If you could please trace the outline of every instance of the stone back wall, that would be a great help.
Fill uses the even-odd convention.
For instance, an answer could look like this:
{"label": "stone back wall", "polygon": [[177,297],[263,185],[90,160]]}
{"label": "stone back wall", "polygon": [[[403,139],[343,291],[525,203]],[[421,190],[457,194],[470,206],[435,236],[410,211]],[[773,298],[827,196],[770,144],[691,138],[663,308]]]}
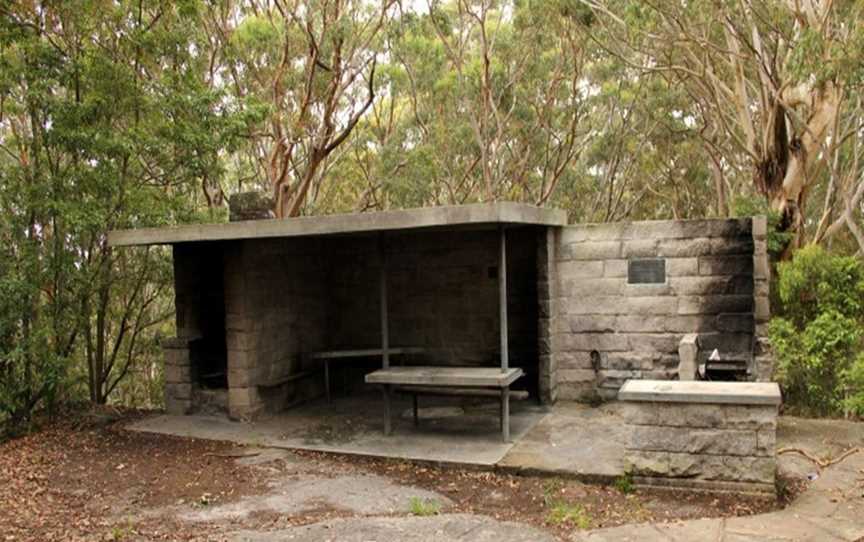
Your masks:
{"label": "stone back wall", "polygon": [[[413,232],[389,235],[382,241],[372,236],[327,239],[329,300],[328,337],[330,349],[378,347],[381,341],[379,312],[380,308],[379,279],[381,246],[386,253],[388,285],[388,308],[391,346],[420,346],[428,349],[424,362],[446,365],[495,365],[499,364],[498,267],[498,231],[469,231]],[[513,365],[537,366],[536,233],[533,229],[508,230],[508,307],[511,361]]]}
{"label": "stone back wall", "polygon": [[229,410],[233,417],[250,417],[262,409],[277,410],[298,399],[297,394],[304,392],[308,379],[298,386],[286,379],[302,370],[302,353],[322,349],[326,341],[326,258],[319,239],[266,239],[242,241],[226,244],[224,259],[225,307],[225,321],[228,357]]}
{"label": "stone back wall", "polygon": [[[555,314],[552,325],[559,398],[585,400],[598,395],[611,399],[626,379],[670,379],[676,374],[678,361],[677,348],[682,336],[688,333],[699,333],[704,351],[718,348],[723,358],[750,360],[752,356],[754,321],[754,245],[751,219],[727,220],[653,221],[648,222],[576,225],[563,227],[559,233],[555,255]],[[628,284],[628,261],[643,258],[665,258],[665,282],[658,284]]]}

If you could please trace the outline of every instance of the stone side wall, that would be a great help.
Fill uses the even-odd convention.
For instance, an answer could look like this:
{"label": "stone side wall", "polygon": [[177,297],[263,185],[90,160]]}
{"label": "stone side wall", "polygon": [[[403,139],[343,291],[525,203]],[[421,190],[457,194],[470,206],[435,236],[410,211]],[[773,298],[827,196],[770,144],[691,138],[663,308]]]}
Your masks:
{"label": "stone side wall", "polygon": [[[557,367],[558,397],[564,399],[613,398],[625,379],[671,379],[677,372],[679,342],[686,333],[699,333],[703,349],[708,352],[718,347],[722,357],[751,361],[754,336],[754,238],[751,219],[724,220],[660,221],[564,226],[560,231],[555,252],[556,302],[553,341]],[[664,258],[666,281],[661,284],[628,284],[628,260],[639,258]]]}
{"label": "stone side wall", "polygon": [[[184,414],[192,411],[195,379],[195,357],[200,356],[203,346],[218,345],[224,342],[224,329],[222,321],[222,307],[214,308],[214,304],[221,305],[221,246],[214,245],[178,245],[173,248],[177,337],[163,342],[165,361],[165,401],[166,411],[173,414]],[[214,265],[219,269],[219,281],[207,280],[207,273],[211,273]]]}
{"label": "stone side wall", "polygon": [[771,317],[770,306],[770,286],[771,270],[770,261],[767,249],[767,219],[763,217],[753,217],[752,232],[754,247],[753,251],[754,313],[753,361],[750,370],[751,376],[755,381],[767,382],[771,381],[773,376],[774,362],[767,331],[768,323]]}
{"label": "stone side wall", "polygon": [[776,469],[776,431],[777,407],[772,405],[684,404],[677,402],[643,402],[625,403],[624,416],[629,435],[625,456],[626,469],[641,483],[649,485],[666,485],[725,490],[747,490],[773,493]]}
{"label": "stone side wall", "polygon": [[303,371],[301,353],[323,349],[327,332],[326,323],[326,256],[319,241],[314,239],[274,239],[240,241],[225,245],[224,283],[225,321],[228,363],[229,413],[233,418],[249,418],[263,410],[280,410],[287,404],[314,392],[311,378],[300,382],[289,381],[287,377]]}
{"label": "stone side wall", "polygon": [[554,403],[557,399],[558,393],[558,375],[557,358],[553,346],[553,337],[558,316],[555,274],[555,254],[557,242],[556,228],[543,228],[537,234],[537,311],[537,330],[539,374],[539,396],[542,402],[548,404]]}

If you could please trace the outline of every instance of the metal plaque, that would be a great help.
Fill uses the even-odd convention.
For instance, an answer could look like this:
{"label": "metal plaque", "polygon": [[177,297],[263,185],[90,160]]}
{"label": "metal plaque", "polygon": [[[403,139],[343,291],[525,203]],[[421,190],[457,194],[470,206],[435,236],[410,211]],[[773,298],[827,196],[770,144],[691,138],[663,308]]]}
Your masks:
{"label": "metal plaque", "polygon": [[628,261],[628,284],[661,284],[665,283],[665,259],[634,259]]}

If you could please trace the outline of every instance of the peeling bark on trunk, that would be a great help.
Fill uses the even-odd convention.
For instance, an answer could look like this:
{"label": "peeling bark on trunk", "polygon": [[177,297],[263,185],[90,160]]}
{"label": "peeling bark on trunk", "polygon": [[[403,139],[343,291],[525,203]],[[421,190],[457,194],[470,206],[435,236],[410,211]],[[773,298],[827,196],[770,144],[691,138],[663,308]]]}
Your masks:
{"label": "peeling bark on trunk", "polygon": [[[775,104],[766,132],[771,134],[754,175],[754,181],[758,189],[766,198],[772,210],[780,214],[779,230],[794,234],[789,247],[794,248],[800,245],[803,231],[805,200],[809,182],[809,170],[818,155],[835,121],[839,109],[840,91],[830,82],[808,91],[798,87],[791,91]],[[808,106],[809,116],[799,134],[789,134],[789,110],[801,105]]]}

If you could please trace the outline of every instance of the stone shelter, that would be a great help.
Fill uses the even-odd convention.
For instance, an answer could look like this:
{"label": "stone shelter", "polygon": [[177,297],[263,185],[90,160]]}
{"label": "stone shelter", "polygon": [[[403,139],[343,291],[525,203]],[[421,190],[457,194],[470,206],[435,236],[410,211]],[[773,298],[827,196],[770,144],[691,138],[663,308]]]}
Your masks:
{"label": "stone shelter", "polygon": [[765,218],[681,220],[569,225],[564,211],[508,202],[494,203],[288,219],[245,220],[221,224],[115,231],[108,236],[111,246],[168,245],[173,250],[177,336],[164,342],[166,411],[177,415],[221,407],[233,418],[250,418],[269,411],[278,411],[325,394],[337,364],[347,387],[362,386],[363,376],[382,366],[414,367],[512,369],[515,381],[501,384],[502,409],[509,390],[548,405],[558,400],[612,399],[627,379],[693,379],[692,369],[679,371],[685,353],[704,376],[716,379],[766,380],[771,361],[764,351],[764,330],[768,317],[768,267]]}

